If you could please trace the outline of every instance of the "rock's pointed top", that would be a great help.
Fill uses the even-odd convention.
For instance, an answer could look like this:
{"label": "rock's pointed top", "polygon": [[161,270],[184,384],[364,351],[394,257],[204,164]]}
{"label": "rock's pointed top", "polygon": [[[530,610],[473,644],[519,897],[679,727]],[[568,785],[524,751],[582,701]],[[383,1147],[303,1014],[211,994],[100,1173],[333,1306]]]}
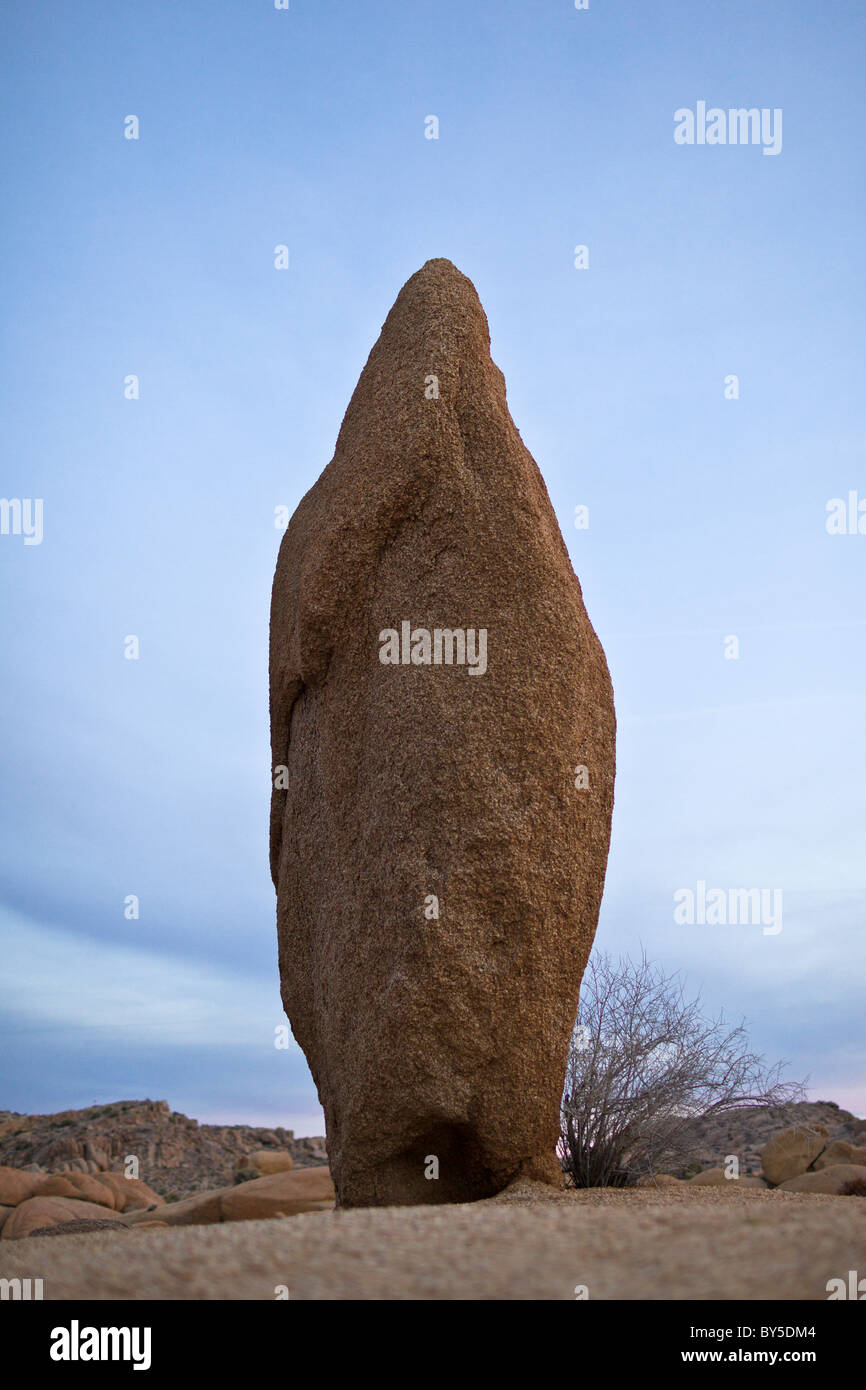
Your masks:
{"label": "rock's pointed top", "polygon": [[464,287],[468,286],[477,299],[477,293],[474,286],[467,276],[447,258],[441,257],[435,257],[427,260],[409,279],[405,284],[410,285],[413,281],[422,279],[427,284],[442,284],[453,282]]}
{"label": "rock's pointed top", "polygon": [[[382,476],[390,457],[399,476],[411,470],[411,458],[429,461],[443,450],[433,439],[450,426],[459,433],[455,413],[459,408],[508,421],[504,377],[491,359],[488,321],[473,282],[445,257],[428,260],[401,288],[372,349],[344,417],[331,470],[337,473],[348,458],[356,471],[362,458]],[[450,454],[459,452],[456,438]]]}
{"label": "rock's pointed top", "polygon": [[490,340],[487,318],[473,282],[446,258],[432,258],[410,277],[402,287],[383,326],[383,337],[399,331],[416,340],[418,331],[422,329],[433,349],[452,350],[467,333],[477,335],[477,345],[489,354]]}
{"label": "rock's pointed top", "polygon": [[443,257],[434,257],[428,259],[415,275],[431,274],[446,275],[452,274],[464,280],[468,278],[454,265],[450,259]]}

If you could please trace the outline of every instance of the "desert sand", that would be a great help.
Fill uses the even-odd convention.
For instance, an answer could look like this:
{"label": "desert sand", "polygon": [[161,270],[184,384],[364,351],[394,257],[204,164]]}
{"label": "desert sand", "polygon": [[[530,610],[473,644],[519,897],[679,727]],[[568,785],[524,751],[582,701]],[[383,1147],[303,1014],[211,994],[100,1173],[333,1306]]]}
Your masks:
{"label": "desert sand", "polygon": [[655,1190],[594,1190],[556,1194],[535,1183],[520,1183],[496,1198],[467,1204],[433,1207],[400,1207],[312,1213],[287,1218],[170,1229],[148,1229],[26,1239],[0,1247],[0,1276],[43,1278],[45,1299],[114,1299],[271,1300],[284,1285],[291,1299],[351,1299],[574,1300],[576,1286],[585,1286],[589,1299],[827,1300],[827,1280],[866,1270],[866,1200],[693,1185]]}

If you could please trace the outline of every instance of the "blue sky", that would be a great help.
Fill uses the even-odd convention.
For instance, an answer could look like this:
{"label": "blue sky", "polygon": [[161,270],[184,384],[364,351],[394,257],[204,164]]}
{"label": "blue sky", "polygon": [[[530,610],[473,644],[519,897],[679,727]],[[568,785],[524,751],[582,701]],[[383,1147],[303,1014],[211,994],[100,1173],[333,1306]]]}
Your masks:
{"label": "blue sky", "polygon": [[[334,3],[233,0],[37,6],[14,0],[3,8],[2,420],[2,496],[44,499],[43,543],[0,534],[2,702],[0,869],[2,1107],[38,1112],[134,1096],[160,1097],[197,1118],[323,1129],[314,1088],[301,1052],[273,1048],[280,1010],[272,888],[268,874],[267,620],[280,504],[293,508],[329,460],[350,393],[399,287],[430,256],[449,256],[477,284],[517,425],[541,468],[612,671],[619,720],[617,806],[598,945],[682,969],[710,1008],[747,1016],[755,1046],[811,1078],[810,1093],[866,1113],[864,586],[866,535],[828,535],[826,502],[866,491],[862,365],[866,12],[847,2],[733,0],[724,6],[536,0]],[[673,893],[704,880],[711,887],[782,888],[784,930],[675,923]],[[782,153],[767,158],[759,146],[677,146],[673,112],[698,105],[782,110]],[[139,636],[140,660],[123,659],[126,635]],[[139,920],[124,918],[126,895],[139,895]],[[139,140],[123,138],[126,116],[139,117]],[[289,246],[289,270],[273,267],[278,244]],[[589,268],[574,268],[574,246],[589,247]],[[574,529],[576,506],[589,506],[589,529]],[[128,375],[139,377],[139,400],[124,399]],[[439,139],[425,139],[426,116],[439,117]],[[728,375],[739,377],[739,399],[724,398]]]}

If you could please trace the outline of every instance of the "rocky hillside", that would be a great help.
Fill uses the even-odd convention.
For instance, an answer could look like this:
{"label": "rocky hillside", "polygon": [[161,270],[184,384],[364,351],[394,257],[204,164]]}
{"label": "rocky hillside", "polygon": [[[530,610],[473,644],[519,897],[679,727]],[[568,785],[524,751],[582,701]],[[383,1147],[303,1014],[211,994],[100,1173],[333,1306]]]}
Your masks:
{"label": "rocky hillside", "polygon": [[233,1183],[238,1172],[250,1177],[244,1166],[247,1154],[268,1149],[290,1153],[297,1168],[327,1162],[324,1137],[295,1139],[292,1130],[203,1124],[171,1109],[166,1101],[125,1101],[49,1115],[24,1115],[0,1110],[0,1165],[49,1172],[74,1172],[123,1171],[124,1160],[133,1155],[139,1162],[138,1176],[168,1200],[180,1199],[198,1191]]}
{"label": "rocky hillside", "polygon": [[692,1138],[692,1156],[687,1164],[670,1170],[677,1176],[686,1177],[705,1169],[723,1166],[727,1155],[737,1155],[740,1161],[740,1171],[745,1174],[758,1174],[761,1170],[760,1152],[771,1136],[793,1125],[825,1125],[831,1141],[841,1139],[863,1145],[866,1141],[866,1119],[859,1119],[832,1101],[797,1102],[783,1107],[750,1107],[731,1111],[712,1119],[691,1121],[689,1128]]}

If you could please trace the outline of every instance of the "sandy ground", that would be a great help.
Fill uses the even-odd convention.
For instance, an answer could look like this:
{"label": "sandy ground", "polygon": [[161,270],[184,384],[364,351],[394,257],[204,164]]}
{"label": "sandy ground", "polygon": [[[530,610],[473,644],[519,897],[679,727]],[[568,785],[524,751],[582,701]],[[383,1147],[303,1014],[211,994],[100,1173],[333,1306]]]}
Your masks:
{"label": "sandy ground", "polygon": [[866,1200],[743,1189],[701,1187],[553,1194],[533,1184],[513,1189],[490,1201],[457,1206],[372,1209],[307,1214],[275,1220],[0,1242],[0,1276],[42,1277],[45,1299],[274,1299],[277,1286],[286,1285],[291,1299],[575,1299],[575,1285],[586,1285],[590,1299],[827,1300],[826,1281],[854,1269],[866,1274]]}

